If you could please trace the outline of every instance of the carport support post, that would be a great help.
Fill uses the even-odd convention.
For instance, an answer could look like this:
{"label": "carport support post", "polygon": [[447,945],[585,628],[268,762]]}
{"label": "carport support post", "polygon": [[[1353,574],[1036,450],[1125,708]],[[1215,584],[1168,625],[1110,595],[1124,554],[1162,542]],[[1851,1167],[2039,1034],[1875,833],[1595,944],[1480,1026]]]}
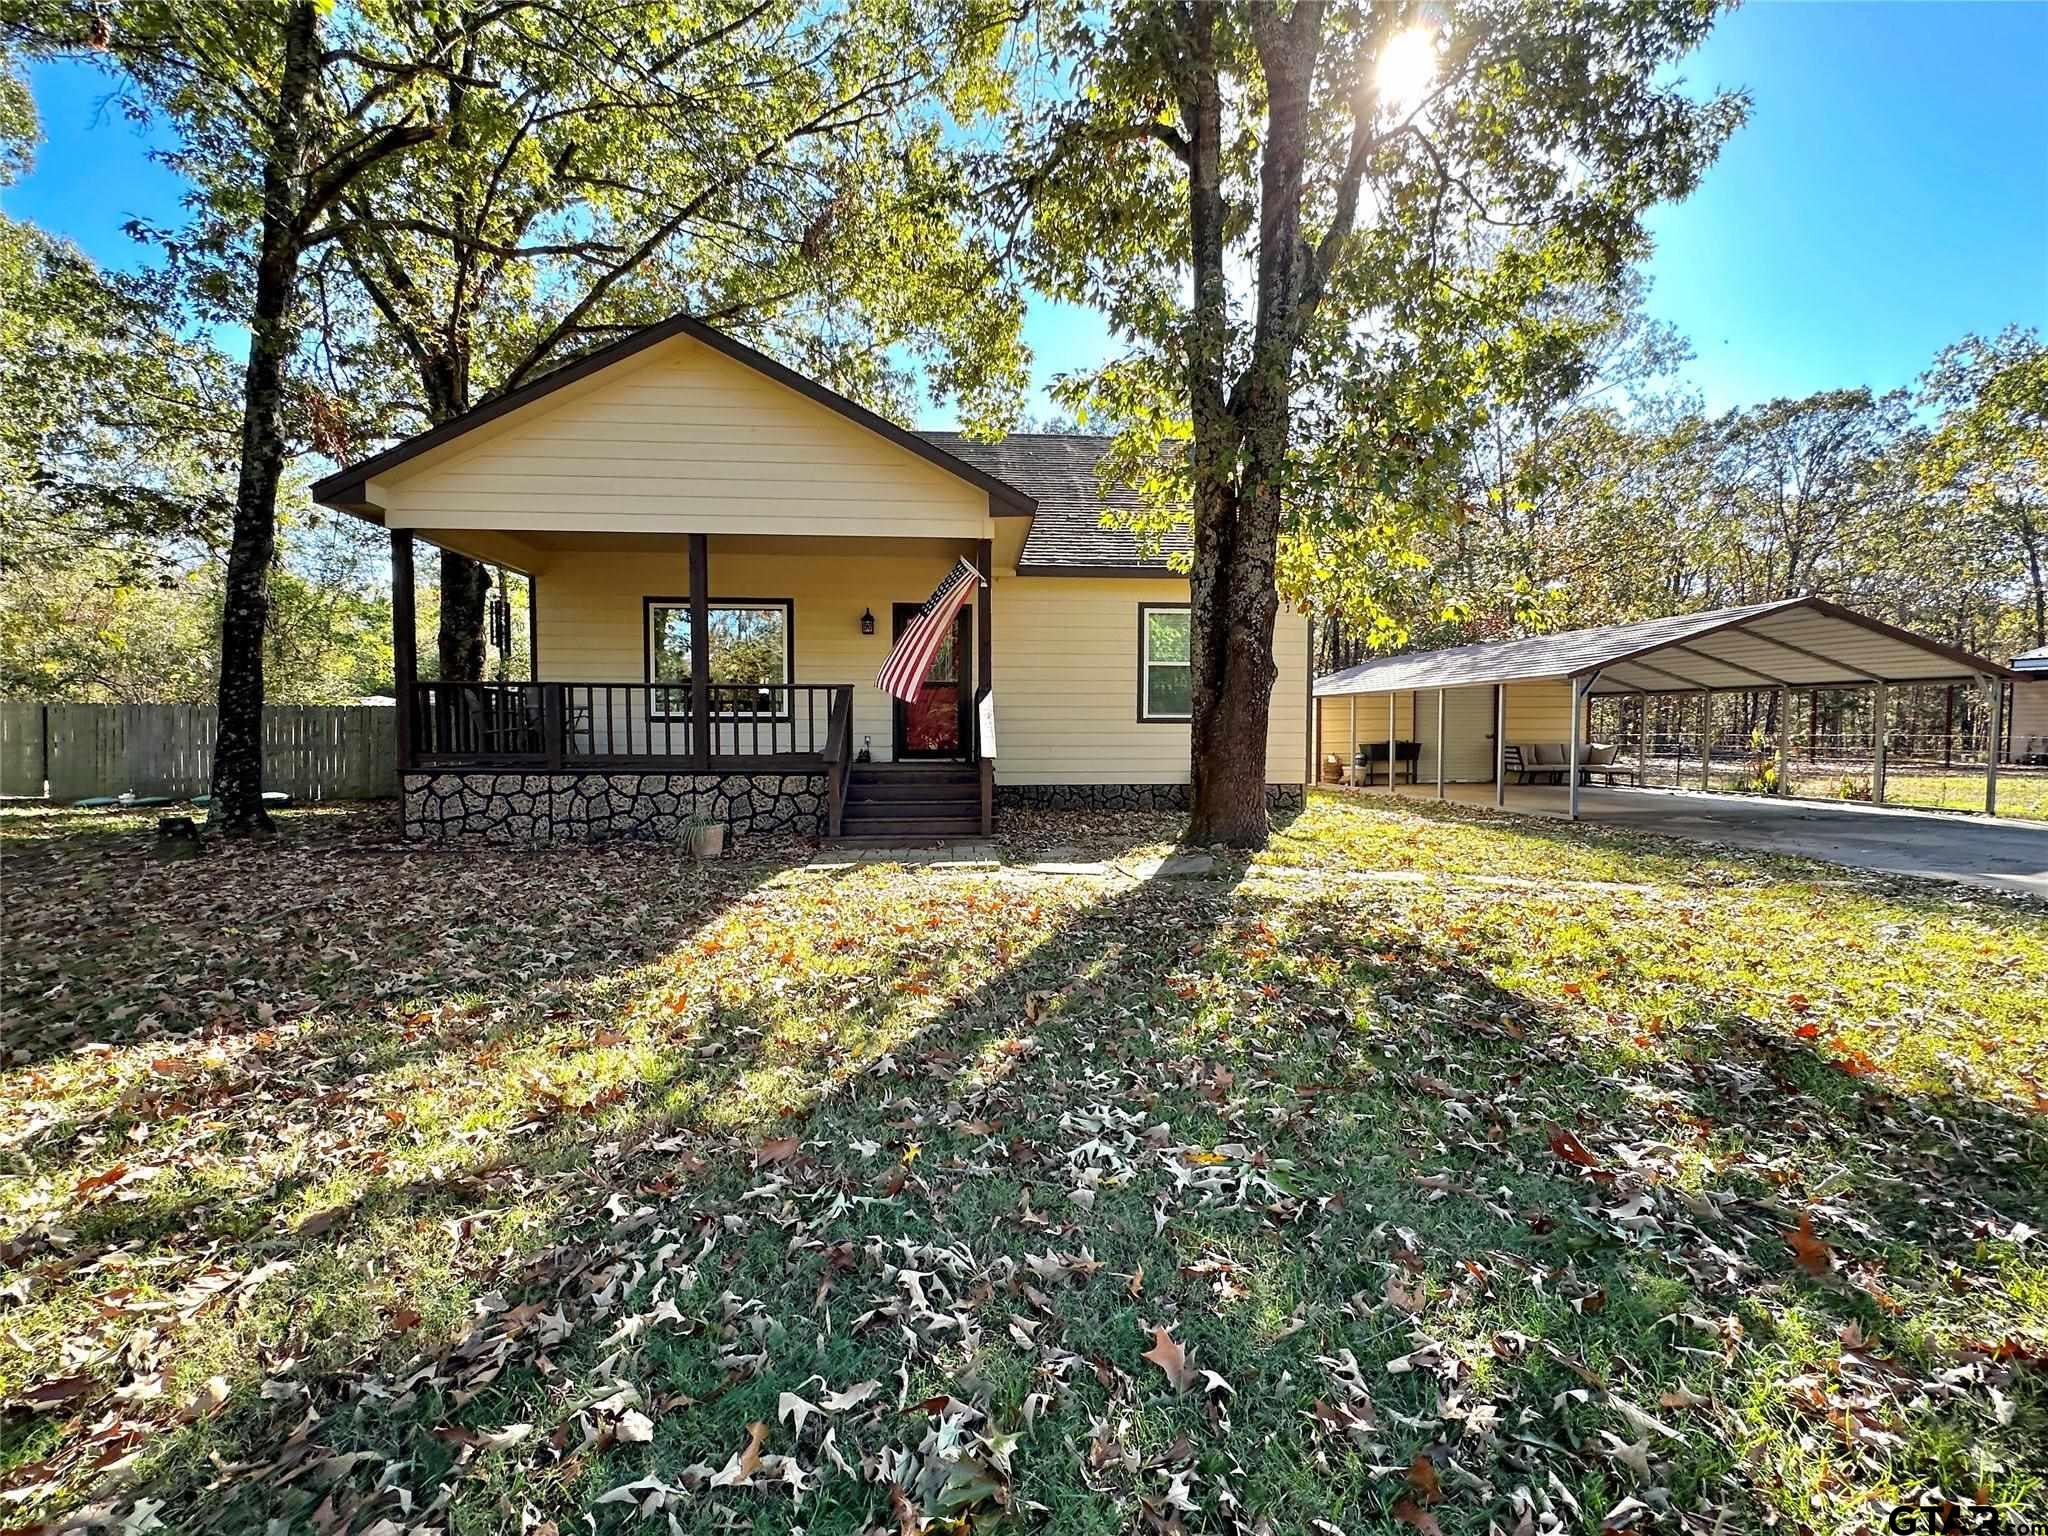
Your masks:
{"label": "carport support post", "polygon": [[1777,690],[1776,793],[1781,797],[1789,796],[1789,741],[1791,729],[1791,689],[1782,683]]}
{"label": "carport support post", "polygon": [[1886,685],[1879,681],[1873,688],[1874,735],[1874,749],[1872,791],[1873,804],[1884,805],[1886,795],[1887,752],[1888,744],[1888,697]]}
{"label": "carport support post", "polygon": [[1358,742],[1357,705],[1358,694],[1354,693],[1350,696],[1349,707],[1350,728],[1349,738],[1342,768],[1353,776],[1350,782],[1356,783],[1356,771],[1355,766]]}
{"label": "carport support post", "polygon": [[1388,757],[1389,789],[1390,795],[1397,793],[1395,772],[1396,764],[1396,706],[1397,694],[1391,689],[1388,694]]}
{"label": "carport support post", "polygon": [[1700,789],[1704,792],[1711,790],[1710,769],[1711,762],[1712,710],[1712,694],[1710,690],[1702,693],[1702,757]]}
{"label": "carport support post", "polygon": [[1579,820],[1580,805],[1582,745],[1586,687],[1590,686],[1590,678],[1583,683],[1579,678],[1570,679],[1571,709],[1568,756],[1568,820]]}
{"label": "carport support post", "polygon": [[1497,808],[1505,810],[1506,800],[1505,766],[1506,762],[1506,697],[1504,684],[1496,684],[1495,688],[1496,700],[1496,729],[1495,733],[1496,751],[1495,774]]}
{"label": "carport support post", "polygon": [[1442,801],[1445,797],[1445,689],[1438,688],[1436,700],[1436,784],[1437,798]]}
{"label": "carport support post", "polygon": [[1985,680],[1987,690],[1988,728],[1985,779],[1985,815],[1995,817],[1997,808],[1997,776],[1999,749],[2003,734],[2003,720],[2004,690],[2000,679],[1988,676]]}

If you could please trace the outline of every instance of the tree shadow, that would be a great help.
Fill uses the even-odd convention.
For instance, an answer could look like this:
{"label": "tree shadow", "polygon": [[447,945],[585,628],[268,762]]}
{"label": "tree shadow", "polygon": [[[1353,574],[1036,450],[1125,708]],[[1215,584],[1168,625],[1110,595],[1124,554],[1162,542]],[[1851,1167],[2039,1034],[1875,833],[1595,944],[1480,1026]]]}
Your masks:
{"label": "tree shadow", "polygon": [[[737,1453],[755,1421],[815,1462],[818,1436],[788,1435],[779,1398],[874,1375],[888,1382],[870,1431],[898,1444],[896,1402],[955,1392],[1018,1437],[1015,1500],[1135,1512],[1166,1480],[1138,1469],[1079,1470],[1095,1423],[1129,1418],[1138,1461],[1168,1454],[1178,1435],[1241,1466],[1236,1496],[1280,1530],[1380,1520],[1413,1455],[1436,1455],[1462,1503],[1445,1525],[1476,1531],[1516,1483],[1559,1474],[1598,1515],[1634,1483],[1601,1445],[1620,1401],[1683,1423],[1684,1448],[1657,1447],[1675,1509],[1723,1499],[1745,1448],[1720,1422],[1659,1406],[1658,1391],[1682,1387],[1723,1404],[1770,1393],[1797,1309],[1886,1338],[1918,1324],[1885,1303],[1891,1290],[1994,1275],[2008,1245],[1971,1229],[2024,1219],[2041,1186],[2039,1132],[2003,1111],[1900,1094],[1830,1063],[1818,1044],[1724,1011],[1642,1045],[1490,976],[1428,927],[1436,914],[1271,889],[1225,859],[1217,879],[1069,885],[995,871],[913,875],[912,909],[893,911],[872,870],[780,873],[817,896],[780,929],[726,906],[663,952],[580,983],[589,1016],[654,1028],[658,1061],[627,1097],[523,1136],[438,1188],[391,1176],[369,1183],[344,1236],[301,1235],[276,1251],[299,1260],[268,1357],[323,1361],[288,1375],[309,1394],[266,1400],[245,1370],[220,1418],[182,1429],[147,1489],[178,1529],[304,1524],[322,1504],[359,1526],[395,1511],[382,1470],[399,1465],[422,1505],[458,1474],[471,1523],[512,1523],[527,1504],[566,1527],[579,1512],[629,1529],[637,1511],[592,1500],[650,1472],[673,1486]],[[536,1168],[517,1239],[493,1232],[460,1290],[485,1310],[444,1316],[401,1339],[352,1338],[339,1366],[299,1308],[365,1259],[385,1220],[476,1220],[500,1168]],[[935,1269],[934,1245],[956,1246],[982,1281],[945,1284],[965,1326],[861,1322],[905,1295],[900,1268]],[[623,1375],[638,1384],[654,1440],[586,1445],[575,1407]],[[1327,1359],[1352,1350],[1381,1409],[1371,1454],[1316,1415],[1342,1395]],[[1164,1324],[1233,1392],[1168,1394],[1143,1353]],[[871,1481],[801,1512],[810,1530],[862,1529],[891,1516],[885,1488]],[[710,987],[676,964],[731,927],[765,957]],[[1497,1401],[1512,1435],[1447,1429],[1444,1405]],[[1053,1280],[1020,1267],[1023,1256],[1087,1251],[1106,1272]],[[2026,1382],[2009,1386],[2012,1444],[2045,1425],[2048,1403]],[[1813,1274],[1785,1235],[1814,1212],[1830,1263]],[[677,1321],[614,1338],[661,1297],[680,1307]],[[530,1423],[521,1446],[484,1454],[475,1437]],[[1736,1341],[1688,1332],[1688,1316],[1741,1323]],[[794,970],[825,978],[801,997],[776,984]],[[666,1028],[668,1000],[686,989],[698,1003]],[[1830,1402],[1787,1419],[1826,1431]],[[566,1318],[573,1332],[546,1342],[542,1314]],[[224,1480],[206,1452],[245,1467]]]}
{"label": "tree shadow", "polygon": [[[1066,1004],[1060,987],[1048,987],[1049,966],[1090,996],[1114,983],[1114,960],[1135,929],[1157,921],[1157,888],[1118,882],[1104,897],[1044,923],[1029,947],[996,959],[988,976],[949,993],[901,982],[836,1019],[828,1031],[779,1007],[771,995],[736,995],[665,1039],[671,1070],[644,1076],[633,1099],[558,1125],[439,1180],[372,1180],[347,1215],[354,1231],[373,1231],[382,1219],[461,1219],[509,1164],[541,1178],[543,1195],[521,1201],[528,1232],[503,1262],[471,1279],[471,1295],[498,1286],[515,1299],[560,1284],[563,1245],[605,1242],[624,1169],[652,1158],[671,1172],[626,1182],[661,1215],[634,1214],[629,1232],[681,1212],[706,1176],[734,1187],[783,1170],[860,1199],[887,1183],[887,1167],[871,1170],[877,1183],[852,1182],[826,1165],[845,1143],[826,1132],[821,1149],[752,1166],[757,1143],[783,1134],[806,1142],[813,1118],[901,1083],[951,1083],[959,1119],[972,1123],[984,1098],[1039,1052],[1025,1042]],[[430,1478],[468,1459],[461,1445],[431,1434],[443,1414],[462,1419],[540,1411],[550,1380],[526,1371],[456,1413],[464,1393],[429,1395],[434,1414],[386,1415],[381,1392],[362,1398],[362,1370],[382,1360],[388,1385],[413,1370],[460,1372],[465,1352],[490,1325],[488,1316],[474,1329],[453,1329],[426,1355],[376,1347],[323,1374],[300,1374],[310,1396],[282,1413],[258,1402],[258,1379],[238,1379],[224,1419],[175,1431],[153,1491],[210,1528],[251,1528],[274,1518],[306,1521],[319,1497],[263,1478],[241,1484],[225,1502],[205,1496],[205,1447],[228,1435],[249,1460],[372,1453],[411,1461]],[[587,985],[633,1012],[658,1012],[675,975],[658,955]],[[334,1232],[278,1236],[261,1256],[308,1266],[309,1255],[334,1249]],[[1220,902],[1234,883],[1225,878],[1177,882],[1173,890],[1199,910]],[[289,1334],[273,1344],[280,1357],[335,1356]],[[848,869],[798,873],[818,889],[846,888]],[[326,1419],[317,1442],[290,1442],[309,1408]],[[806,1089],[789,1095],[763,1091],[762,1074]],[[716,914],[675,948],[683,951],[719,921]],[[1023,885],[1014,899],[1034,902],[1037,885]],[[925,1224],[882,1222],[891,1234]]]}
{"label": "tree shadow", "polygon": [[411,1003],[433,1010],[452,996],[467,1017],[516,1004],[539,982],[564,983],[601,976],[660,952],[690,927],[741,900],[787,865],[786,852],[774,843],[707,866],[675,847],[626,841],[593,848],[446,847],[401,841],[389,815],[336,814],[263,841],[212,845],[199,859],[159,861],[151,834],[135,827],[81,850],[62,839],[33,859],[10,860],[10,940],[0,961],[0,1008],[10,1020],[0,1071],[91,1050],[147,1043],[169,1049],[204,1039],[263,1035],[302,1018],[352,1010],[381,1015]]}

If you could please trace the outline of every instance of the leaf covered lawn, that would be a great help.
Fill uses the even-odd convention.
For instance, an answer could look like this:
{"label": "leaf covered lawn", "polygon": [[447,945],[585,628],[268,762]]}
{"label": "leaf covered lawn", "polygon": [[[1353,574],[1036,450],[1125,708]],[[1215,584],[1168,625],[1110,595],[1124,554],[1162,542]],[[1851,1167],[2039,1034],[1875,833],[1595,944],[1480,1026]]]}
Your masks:
{"label": "leaf covered lawn", "polygon": [[[382,811],[294,815],[279,843],[156,863],[143,819],[4,812],[8,926],[0,988],[0,1528],[93,1519],[112,1529],[353,1532],[1030,1529],[1061,1532],[1880,1529],[1892,1503],[1934,1495],[2048,1515],[2048,915],[2020,900],[1577,828],[1318,795],[1263,854],[1191,879],[1132,878],[1177,830],[1171,817],[1017,819],[999,866],[807,868],[794,848],[700,869],[666,849],[434,851],[395,844]],[[1125,856],[1102,875],[1033,872],[1055,843],[1063,862]]]}

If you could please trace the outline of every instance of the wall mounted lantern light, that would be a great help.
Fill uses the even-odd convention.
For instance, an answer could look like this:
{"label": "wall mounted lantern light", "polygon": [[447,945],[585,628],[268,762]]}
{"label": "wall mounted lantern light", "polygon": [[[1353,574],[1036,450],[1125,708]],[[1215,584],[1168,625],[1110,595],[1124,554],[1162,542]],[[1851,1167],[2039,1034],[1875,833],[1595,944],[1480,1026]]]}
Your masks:
{"label": "wall mounted lantern light", "polygon": [[864,608],[860,621],[860,627],[862,635],[873,635],[875,631],[875,619],[871,610]]}

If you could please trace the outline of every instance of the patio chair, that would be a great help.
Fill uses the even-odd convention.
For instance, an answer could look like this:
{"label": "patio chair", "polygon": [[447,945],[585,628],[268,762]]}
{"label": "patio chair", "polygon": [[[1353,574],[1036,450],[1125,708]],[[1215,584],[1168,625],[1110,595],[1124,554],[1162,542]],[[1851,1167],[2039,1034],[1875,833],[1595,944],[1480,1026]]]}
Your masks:
{"label": "patio chair", "polygon": [[1581,784],[1591,784],[1597,780],[1610,786],[1624,780],[1632,784],[1639,783],[1639,772],[1634,766],[1619,764],[1619,746],[1592,745],[1586,748],[1586,755],[1581,765]]}

